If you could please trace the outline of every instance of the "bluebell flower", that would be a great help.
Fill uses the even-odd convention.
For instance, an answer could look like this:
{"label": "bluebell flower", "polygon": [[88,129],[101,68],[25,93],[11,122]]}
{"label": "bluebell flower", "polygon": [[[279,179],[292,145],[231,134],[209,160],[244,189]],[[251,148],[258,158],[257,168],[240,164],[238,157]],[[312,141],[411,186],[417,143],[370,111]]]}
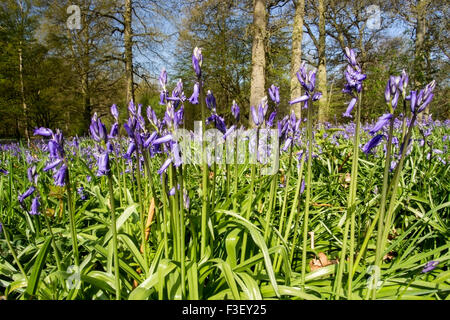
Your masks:
{"label": "bluebell flower", "polygon": [[39,205],[40,207],[39,197],[34,197],[32,201],[31,210],[29,213],[31,215],[39,215]]}
{"label": "bluebell flower", "polygon": [[363,146],[362,151],[366,154],[370,153],[372,149],[376,147],[382,140],[384,136],[383,134],[378,134],[369,141]]}
{"label": "bluebell flower", "polygon": [[422,273],[426,273],[435,269],[439,263],[439,261],[431,261],[427,262],[422,271]]}

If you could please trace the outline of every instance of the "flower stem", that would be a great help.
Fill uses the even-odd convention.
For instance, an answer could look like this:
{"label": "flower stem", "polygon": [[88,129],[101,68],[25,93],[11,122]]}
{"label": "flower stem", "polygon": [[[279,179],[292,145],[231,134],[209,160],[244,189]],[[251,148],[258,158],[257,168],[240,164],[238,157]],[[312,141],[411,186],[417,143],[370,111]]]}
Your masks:
{"label": "flower stem", "polygon": [[[359,94],[356,112],[356,127],[355,131],[353,155],[352,164],[351,181],[350,186],[348,206],[348,214],[350,214],[351,223],[350,226],[350,233],[349,256],[348,283],[347,298],[350,299],[352,291],[352,277],[351,277],[353,266],[355,246],[355,230],[356,202],[357,192],[358,170],[359,153],[360,135],[360,128],[361,106],[362,93],[360,92]],[[342,264],[344,261],[342,259]]]}
{"label": "flower stem", "polygon": [[307,248],[308,226],[309,210],[311,194],[312,168],[312,151],[313,143],[312,120],[312,115],[313,105],[312,101],[309,101],[307,112],[307,125],[308,147],[307,175],[306,186],[306,190],[305,209],[303,225],[303,241],[302,258],[301,281],[303,288],[305,284],[306,270]]}
{"label": "flower stem", "polygon": [[206,128],[206,116],[204,96],[203,90],[203,86],[200,76],[198,80],[199,84],[199,93],[201,106],[202,124],[202,188],[202,201],[201,224],[201,241],[200,256],[203,257],[205,253],[206,249],[207,238],[207,234],[206,230],[208,217],[208,182],[209,170],[207,162],[206,143],[206,139],[204,139],[204,131]]}
{"label": "flower stem", "polygon": [[79,256],[77,239],[77,235],[75,221],[75,217],[73,209],[72,191],[70,179],[70,173],[68,168],[67,170],[67,179],[66,188],[68,199],[68,204],[69,219],[69,223],[71,234],[73,249],[73,254],[75,262],[75,264],[78,268],[79,264]]}
{"label": "flower stem", "polygon": [[110,196],[111,218],[111,226],[113,246],[114,262],[115,283],[116,289],[116,300],[121,300],[120,287],[120,280],[119,265],[118,248],[118,244],[116,224],[116,218],[115,209],[114,196],[113,183],[111,174],[108,174],[108,183]]}
{"label": "flower stem", "polygon": [[22,265],[19,260],[15,251],[11,244],[8,233],[7,229],[1,217],[0,218],[0,223],[2,226],[3,231],[2,232],[4,233],[7,245],[11,254],[12,254],[14,260],[22,274],[26,281],[28,281],[28,279],[25,271]]}

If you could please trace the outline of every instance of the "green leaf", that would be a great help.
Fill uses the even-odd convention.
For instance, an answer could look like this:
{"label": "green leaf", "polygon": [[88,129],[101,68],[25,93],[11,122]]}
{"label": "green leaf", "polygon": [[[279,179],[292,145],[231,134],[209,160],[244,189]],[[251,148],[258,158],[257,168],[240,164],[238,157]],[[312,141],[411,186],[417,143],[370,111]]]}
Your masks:
{"label": "green leaf", "polygon": [[41,273],[44,267],[47,255],[49,251],[51,241],[51,237],[48,237],[41,248],[34,264],[33,269],[25,294],[30,297],[34,297],[36,293],[39,283]]}
{"label": "green leaf", "polygon": [[268,274],[271,283],[277,296],[279,297],[278,288],[272,264],[268,250],[261,232],[252,224],[247,220],[235,213],[230,211],[217,210],[231,216],[237,219],[233,220],[233,221],[241,225],[248,230],[253,240],[263,253],[266,270]]}

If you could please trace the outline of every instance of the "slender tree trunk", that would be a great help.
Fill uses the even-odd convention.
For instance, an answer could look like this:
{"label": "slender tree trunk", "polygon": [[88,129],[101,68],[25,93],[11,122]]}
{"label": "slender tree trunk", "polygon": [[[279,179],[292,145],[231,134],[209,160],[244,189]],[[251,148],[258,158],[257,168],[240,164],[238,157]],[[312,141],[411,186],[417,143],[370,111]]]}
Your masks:
{"label": "slender tree trunk", "polygon": [[[293,2],[296,8],[294,19],[294,23],[292,35],[292,49],[291,66],[290,77],[291,75],[290,84],[290,94],[291,100],[295,99],[301,95],[301,87],[296,75],[301,65],[302,45],[303,31],[304,9],[305,4],[304,0],[298,0]],[[301,118],[301,104],[295,104],[291,107],[294,111],[297,118]]]}
{"label": "slender tree trunk", "polygon": [[83,70],[84,71],[82,75],[81,84],[81,88],[83,103],[83,134],[89,135],[89,127],[91,122],[91,118],[92,108],[89,90],[89,83],[87,71]]}
{"label": "slender tree trunk", "polygon": [[19,41],[18,56],[19,54],[19,69],[20,87],[22,104],[23,112],[25,120],[24,129],[24,133],[28,144],[30,140],[29,137],[28,127],[29,125],[28,118],[28,112],[26,103],[25,98],[24,82],[23,75],[23,56],[22,45],[22,41]]}
{"label": "slender tree trunk", "polygon": [[319,18],[319,30],[318,63],[318,91],[322,91],[322,97],[319,101],[319,105],[318,118],[319,122],[327,121],[328,113],[328,102],[327,85],[326,62],[326,48],[325,15],[325,0],[319,0],[318,8]]}
{"label": "slender tree trunk", "polygon": [[127,89],[127,103],[135,100],[134,88],[133,71],[133,54],[132,49],[133,45],[132,41],[132,0],[125,0],[124,25],[124,35],[125,57],[125,62]]}
{"label": "slender tree trunk", "polygon": [[[426,31],[427,33],[426,14],[427,14],[426,9],[429,0],[418,0],[417,4],[415,8],[416,12],[416,25],[415,29],[416,33],[415,43],[414,72],[414,85],[416,89],[424,84],[425,58],[425,45],[424,47]],[[424,115],[420,114],[418,116],[418,120],[422,121]],[[428,112],[428,107],[424,112]],[[425,115],[428,116],[428,114]]]}
{"label": "slender tree trunk", "polygon": [[[266,7],[266,0],[254,0],[253,27],[252,63],[250,98],[250,106],[257,107],[260,101],[265,95],[265,70],[266,66],[265,51],[265,40],[267,20]],[[251,125],[254,125],[251,120],[251,116],[249,116],[249,121]]]}

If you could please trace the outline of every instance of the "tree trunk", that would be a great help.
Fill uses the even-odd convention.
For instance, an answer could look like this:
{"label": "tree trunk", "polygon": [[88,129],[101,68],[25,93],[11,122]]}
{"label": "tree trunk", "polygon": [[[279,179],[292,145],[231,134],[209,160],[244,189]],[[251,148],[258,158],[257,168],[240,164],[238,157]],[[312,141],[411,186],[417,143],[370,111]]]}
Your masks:
{"label": "tree trunk", "polygon": [[23,79],[23,58],[22,45],[22,41],[19,41],[18,56],[19,54],[19,72],[20,84],[21,98],[23,111],[25,120],[24,128],[24,132],[28,145],[30,141],[28,129],[29,124],[28,121],[28,114],[27,107],[25,99],[24,80]]}
{"label": "tree trunk", "polygon": [[[304,8],[305,5],[304,0],[298,0],[294,2],[296,9],[294,19],[294,23],[292,35],[292,50],[290,78],[290,94],[291,100],[301,96],[301,86],[297,78],[296,74],[299,70],[301,64],[302,46],[303,30]],[[299,104],[295,104],[291,107],[294,111],[297,118],[301,118],[301,103]]]}
{"label": "tree trunk", "polygon": [[89,83],[87,71],[83,70],[84,71],[82,75],[81,84],[81,88],[83,103],[83,128],[82,133],[88,135],[89,135],[89,127],[91,122],[91,118],[92,108],[89,90]]}
{"label": "tree trunk", "polygon": [[[425,69],[425,51],[426,51],[424,47],[426,31],[427,27],[426,22],[426,7],[429,0],[419,0],[415,8],[416,12],[416,31],[415,46],[414,69],[414,85],[415,89],[416,89],[423,85],[425,81],[424,73]],[[422,121],[424,115],[420,114],[418,116],[418,120]],[[428,108],[423,112],[427,112],[428,117]]]}
{"label": "tree trunk", "polygon": [[127,89],[127,103],[135,100],[134,93],[133,68],[133,58],[132,45],[133,47],[132,38],[132,0],[125,0],[124,25],[124,35],[125,57],[125,62]]}
{"label": "tree trunk", "polygon": [[[265,69],[266,65],[265,52],[265,40],[267,20],[266,7],[266,0],[254,0],[253,27],[252,61],[251,85],[250,94],[250,106],[258,107],[259,102],[265,95]],[[252,126],[254,125],[251,119],[251,115],[249,115],[249,121]]]}
{"label": "tree trunk", "polygon": [[325,39],[326,41],[325,22],[325,0],[319,0],[318,8],[319,18],[319,35],[318,58],[318,82],[317,86],[318,90],[322,92],[322,97],[319,101],[319,105],[318,118],[319,122],[327,121],[328,113],[328,104],[327,85],[326,62],[326,46]]}

